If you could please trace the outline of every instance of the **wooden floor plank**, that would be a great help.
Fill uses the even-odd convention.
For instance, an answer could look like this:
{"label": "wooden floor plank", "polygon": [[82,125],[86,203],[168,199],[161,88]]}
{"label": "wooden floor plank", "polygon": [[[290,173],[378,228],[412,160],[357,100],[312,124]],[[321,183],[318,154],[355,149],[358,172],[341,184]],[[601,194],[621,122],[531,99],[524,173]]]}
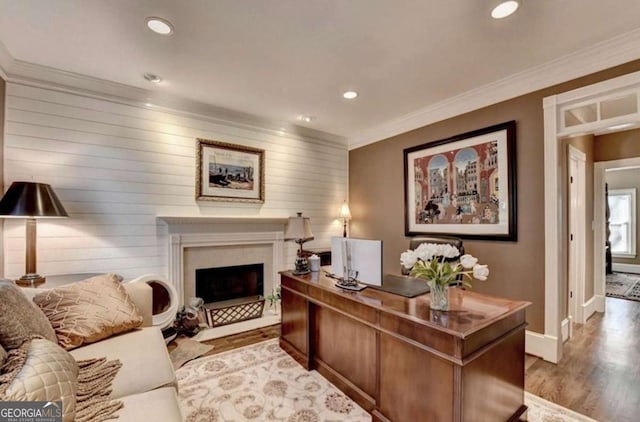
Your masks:
{"label": "wooden floor plank", "polygon": [[640,302],[606,297],[606,312],[603,314],[595,313],[584,326],[576,328],[574,337],[565,344],[562,360],[556,365],[537,359],[533,363],[528,359],[525,382],[526,391],[600,421],[633,422],[640,420],[640,362]]}

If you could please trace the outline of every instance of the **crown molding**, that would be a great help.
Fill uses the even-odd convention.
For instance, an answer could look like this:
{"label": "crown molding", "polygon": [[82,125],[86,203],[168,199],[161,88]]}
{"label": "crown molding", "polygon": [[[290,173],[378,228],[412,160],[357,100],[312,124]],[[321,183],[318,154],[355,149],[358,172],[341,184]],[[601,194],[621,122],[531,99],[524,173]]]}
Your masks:
{"label": "crown molding", "polygon": [[[0,75],[8,82],[58,91],[167,113],[252,130],[256,130],[274,136],[312,140],[319,143],[337,144],[343,146],[347,145],[347,138],[345,137],[281,121],[269,119],[208,104],[174,95],[162,93],[59,69],[14,59],[0,40]],[[281,135],[284,128],[285,135]]]}
{"label": "crown molding", "polygon": [[349,150],[356,149],[415,129],[532,92],[616,66],[640,58],[640,28],[599,43],[539,66],[534,67],[494,82],[476,88],[432,105],[423,108],[396,119],[388,121],[349,139]]}

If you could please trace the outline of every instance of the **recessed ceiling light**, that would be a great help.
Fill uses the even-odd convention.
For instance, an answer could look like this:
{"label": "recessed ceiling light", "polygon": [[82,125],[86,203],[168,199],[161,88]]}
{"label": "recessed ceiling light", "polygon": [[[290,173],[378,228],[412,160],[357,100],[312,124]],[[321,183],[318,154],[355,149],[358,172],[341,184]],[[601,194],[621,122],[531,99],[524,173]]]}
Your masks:
{"label": "recessed ceiling light", "polygon": [[148,17],[146,20],[147,27],[157,34],[164,35],[171,35],[173,32],[173,25],[168,21],[164,19],[157,17]]}
{"label": "recessed ceiling light", "polygon": [[507,0],[509,1],[504,1],[499,4],[492,10],[491,15],[494,19],[501,19],[509,16],[515,12],[519,7],[521,2],[514,0]]}
{"label": "recessed ceiling light", "polygon": [[354,91],[347,91],[343,93],[343,98],[348,99],[355,99],[357,96],[358,98],[358,92]]}
{"label": "recessed ceiling light", "polygon": [[144,76],[144,78],[148,81],[156,84],[162,82],[162,78],[157,75],[149,73],[145,73]]}
{"label": "recessed ceiling light", "polygon": [[299,117],[298,115],[298,120],[303,121],[308,123],[314,120],[315,118],[314,116],[306,115],[300,115]]}

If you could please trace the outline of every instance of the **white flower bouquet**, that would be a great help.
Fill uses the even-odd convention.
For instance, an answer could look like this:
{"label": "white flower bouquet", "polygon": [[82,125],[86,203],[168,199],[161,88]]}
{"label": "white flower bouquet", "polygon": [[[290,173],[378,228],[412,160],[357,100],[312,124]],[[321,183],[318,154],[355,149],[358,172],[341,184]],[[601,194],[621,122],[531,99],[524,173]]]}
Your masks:
{"label": "white flower bouquet", "polygon": [[[467,279],[486,280],[489,274],[489,269],[487,265],[478,264],[478,259],[469,254],[461,255],[458,262],[450,262],[446,259],[452,259],[458,257],[460,253],[458,249],[454,246],[445,244],[422,243],[414,250],[408,250],[402,253],[400,259],[401,263],[406,269],[411,270],[409,275],[420,278],[425,279],[431,288],[447,286],[458,279],[458,275],[463,275]],[[463,280],[464,286],[471,287],[471,284],[467,280]]]}

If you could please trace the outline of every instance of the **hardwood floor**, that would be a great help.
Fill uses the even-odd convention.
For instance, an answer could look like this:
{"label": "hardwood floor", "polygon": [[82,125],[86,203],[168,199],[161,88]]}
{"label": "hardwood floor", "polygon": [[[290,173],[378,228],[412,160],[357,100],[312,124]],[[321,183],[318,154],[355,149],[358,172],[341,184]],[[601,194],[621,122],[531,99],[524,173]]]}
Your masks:
{"label": "hardwood floor", "polygon": [[573,338],[565,344],[563,359],[556,365],[537,359],[528,359],[525,380],[526,391],[600,421],[633,422],[640,420],[640,302],[606,297],[606,312],[602,314],[596,313],[581,327],[577,329]]}
{"label": "hardwood floor", "polygon": [[[280,325],[276,324],[262,328],[249,331],[203,342],[203,344],[211,345],[215,346],[212,350],[203,356],[208,356],[260,342],[273,338],[278,338],[280,335]],[[172,342],[168,346],[169,351],[173,350],[176,346],[176,342]]]}

